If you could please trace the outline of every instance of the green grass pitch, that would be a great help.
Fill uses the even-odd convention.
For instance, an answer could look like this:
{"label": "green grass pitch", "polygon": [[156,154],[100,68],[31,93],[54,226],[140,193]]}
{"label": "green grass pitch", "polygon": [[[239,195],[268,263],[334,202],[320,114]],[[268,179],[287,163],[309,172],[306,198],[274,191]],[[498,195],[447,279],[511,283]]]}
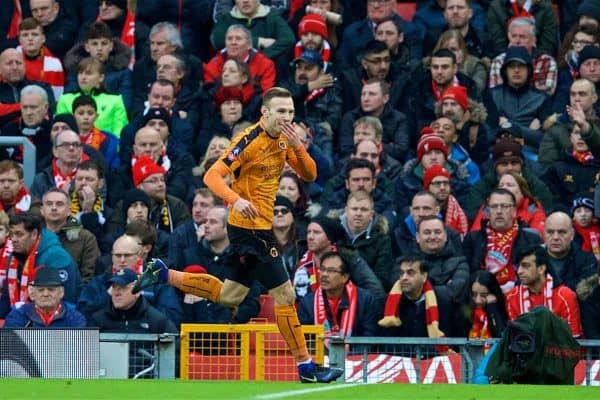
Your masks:
{"label": "green grass pitch", "polygon": [[569,386],[490,385],[449,385],[371,384],[365,385],[355,384],[306,385],[295,383],[222,381],[112,380],[62,380],[40,379],[0,379],[0,399],[62,399],[117,399],[121,400],[138,399],[234,399],[267,400],[283,399],[322,400],[334,399],[371,400],[388,399],[431,400],[516,400],[520,399],[535,400],[569,399],[583,400],[600,399],[600,388]]}

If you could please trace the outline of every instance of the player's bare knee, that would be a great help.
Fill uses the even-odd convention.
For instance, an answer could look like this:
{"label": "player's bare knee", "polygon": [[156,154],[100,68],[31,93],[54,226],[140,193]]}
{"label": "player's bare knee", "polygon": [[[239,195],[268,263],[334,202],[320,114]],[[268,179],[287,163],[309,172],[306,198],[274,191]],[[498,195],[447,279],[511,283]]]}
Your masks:
{"label": "player's bare knee", "polygon": [[293,305],[296,299],[295,292],[293,288],[289,282],[287,282],[276,288],[270,290],[269,293],[273,298],[276,305]]}

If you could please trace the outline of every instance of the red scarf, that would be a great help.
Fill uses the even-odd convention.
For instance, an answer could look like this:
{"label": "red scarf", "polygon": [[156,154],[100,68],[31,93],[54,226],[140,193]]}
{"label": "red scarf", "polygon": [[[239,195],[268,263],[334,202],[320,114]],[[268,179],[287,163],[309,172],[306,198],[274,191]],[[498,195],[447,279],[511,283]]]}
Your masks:
{"label": "red scarf", "polygon": [[[442,338],[446,336],[439,328],[439,312],[437,304],[437,298],[430,282],[426,280],[421,293],[425,296],[425,315],[427,327],[428,337],[433,338]],[[399,309],[402,298],[402,293],[399,279],[392,288],[385,303],[384,316],[378,323],[381,327],[389,327],[400,326],[402,322],[399,318]],[[451,351],[447,345],[437,345],[436,350],[440,353],[446,353]]]}
{"label": "red scarf", "polygon": [[460,205],[456,199],[453,195],[449,195],[446,208],[445,217],[445,224],[458,232],[463,239],[468,232],[468,220],[465,214]]}
{"label": "red scarf", "polygon": [[4,247],[0,256],[0,287],[3,287],[4,281],[7,281],[10,305],[13,306],[20,302],[28,302],[29,300],[27,288],[29,283],[35,277],[35,264],[37,252],[39,244],[40,237],[39,235],[34,243],[26,260],[23,267],[20,282],[18,279],[18,273],[19,263],[13,252],[13,246],[11,240],[7,237]]}
{"label": "red scarf", "polygon": [[[134,267],[129,269],[133,270],[138,275],[142,273],[144,269],[144,263],[141,257],[140,256],[136,262],[137,263],[133,266]],[[120,269],[115,269],[113,266],[112,271],[112,273],[113,275],[117,273]]]}
{"label": "red scarf", "polygon": [[[294,277],[294,287],[301,290],[297,293],[301,297],[305,295],[309,292],[314,292],[320,287],[320,276],[315,262],[314,255],[311,251],[307,251],[302,257],[298,264]],[[304,288],[306,285],[306,292],[304,292]]]}
{"label": "red scarf", "polygon": [[531,4],[527,5],[527,0],[524,5],[522,7],[518,5],[516,0],[510,0],[512,10],[514,15],[509,21],[515,18],[522,17],[533,17],[533,16],[529,11]]}
{"label": "red scarf", "polygon": [[488,317],[486,312],[484,308],[479,307],[475,307],[472,312],[472,326],[469,333],[469,338],[487,339],[492,337],[491,333],[489,329],[488,321]]}
{"label": "red scarf", "polygon": [[573,149],[571,154],[575,160],[584,165],[588,164],[594,160],[594,157],[591,151],[588,150],[584,152],[578,152],[574,149]]}
{"label": "red scarf", "polygon": [[121,34],[120,40],[125,44],[131,49],[133,49],[135,44],[135,17],[133,13],[129,10],[127,10],[126,17]]}
{"label": "red scarf", "polygon": [[[441,98],[443,90],[439,88],[437,83],[436,81],[432,79],[431,82],[432,91],[437,103],[441,101]],[[456,75],[453,77],[453,81],[451,86],[460,86],[460,83]]]}
{"label": "red scarf", "polygon": [[20,0],[13,0],[14,6],[13,14],[10,23],[8,31],[6,37],[8,39],[17,39],[19,32],[19,26],[22,21],[22,11],[21,7]]}
{"label": "red scarf", "polygon": [[[522,284],[517,287],[517,299],[519,307],[519,311],[518,315],[520,315],[530,311],[534,307],[538,304],[532,304],[532,296],[528,287]],[[542,297],[543,304],[540,304],[547,308],[551,311],[553,311],[553,305],[552,301],[553,293],[553,279],[550,274],[546,274],[545,284],[540,294]]]}
{"label": "red scarf", "polygon": [[85,135],[80,135],[80,138],[83,143],[91,147],[96,150],[100,150],[102,143],[106,140],[106,136],[97,128],[93,127],[89,134]]}
{"label": "red scarf", "polygon": [[342,312],[339,322],[338,317],[337,307],[330,309],[331,317],[331,321],[328,320],[327,309],[325,304],[326,298],[321,287],[315,291],[314,308],[314,321],[315,325],[320,325],[325,327],[325,336],[337,335],[343,337],[350,337],[356,318],[356,313],[358,301],[357,292],[357,288],[352,282],[348,281],[345,286],[345,293],[348,299],[349,307]]}
{"label": "red scarf", "polygon": [[481,268],[487,270],[495,276],[502,289],[504,294],[514,287],[516,279],[516,275],[515,270],[512,264],[512,253],[514,241],[516,240],[518,229],[516,220],[510,229],[504,232],[493,231],[489,223],[486,227],[487,241],[487,251]]}
{"label": "red scarf", "polygon": [[600,264],[600,226],[594,222],[590,226],[586,227],[581,226],[577,221],[573,221],[573,225],[575,229],[579,234],[582,238],[583,242],[581,247],[583,251],[587,251],[593,253],[596,259]]}
{"label": "red scarf", "polygon": [[[323,66],[322,70],[326,72],[331,58],[331,47],[328,41],[324,39],[322,48],[321,52],[321,56],[323,61]],[[294,59],[297,59],[301,54],[304,49],[300,40],[295,44],[294,51]]]}
{"label": "red scarf", "polygon": [[46,312],[42,310],[36,306],[35,309],[36,312],[46,327],[50,326],[56,316],[59,315],[62,310],[62,305],[60,302],[54,311]]}
{"label": "red scarf", "polygon": [[10,204],[6,204],[6,206],[0,201],[0,211],[5,211],[6,207],[7,208],[14,207],[15,212],[18,213],[22,212],[29,211],[31,204],[32,199],[30,194],[24,186],[22,186],[17,194],[16,198],[14,203]]}
{"label": "red scarf", "polygon": [[71,182],[76,174],[76,168],[71,173],[67,174],[63,174],[57,164],[57,160],[54,158],[52,161],[52,173],[56,187],[59,189],[64,191],[68,193],[70,186]]}

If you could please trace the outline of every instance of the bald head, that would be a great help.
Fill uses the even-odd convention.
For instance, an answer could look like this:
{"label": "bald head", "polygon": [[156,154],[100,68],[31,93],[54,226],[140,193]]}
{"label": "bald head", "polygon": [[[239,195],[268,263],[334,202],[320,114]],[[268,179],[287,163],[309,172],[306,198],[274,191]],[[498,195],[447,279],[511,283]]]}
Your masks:
{"label": "bald head", "polygon": [[149,157],[156,161],[157,161],[164,148],[164,144],[158,131],[151,127],[147,126],[138,130],[136,133],[133,147],[134,153],[137,157],[144,155]]}
{"label": "bald head", "polygon": [[23,80],[25,76],[25,69],[23,61],[23,55],[15,49],[7,49],[0,53],[0,74],[3,80],[9,84],[14,86]]}
{"label": "bald head", "polygon": [[549,255],[554,258],[564,258],[568,253],[574,236],[574,232],[571,218],[565,212],[555,212],[547,216],[544,227],[544,241]]}
{"label": "bald head", "polygon": [[142,248],[141,244],[137,238],[127,235],[122,235],[114,241],[112,249],[112,260],[113,268],[117,271],[126,268],[134,269],[139,260],[140,260]]}

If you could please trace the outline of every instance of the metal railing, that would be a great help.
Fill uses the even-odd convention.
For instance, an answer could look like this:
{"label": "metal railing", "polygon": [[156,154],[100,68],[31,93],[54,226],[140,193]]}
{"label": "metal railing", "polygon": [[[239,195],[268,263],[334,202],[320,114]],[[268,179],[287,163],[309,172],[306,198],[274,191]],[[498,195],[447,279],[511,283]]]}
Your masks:
{"label": "metal railing", "polygon": [[23,145],[23,163],[24,183],[26,188],[30,188],[34,180],[36,172],[36,148],[27,137],[11,136],[0,137],[0,146],[3,147],[19,145]]}

